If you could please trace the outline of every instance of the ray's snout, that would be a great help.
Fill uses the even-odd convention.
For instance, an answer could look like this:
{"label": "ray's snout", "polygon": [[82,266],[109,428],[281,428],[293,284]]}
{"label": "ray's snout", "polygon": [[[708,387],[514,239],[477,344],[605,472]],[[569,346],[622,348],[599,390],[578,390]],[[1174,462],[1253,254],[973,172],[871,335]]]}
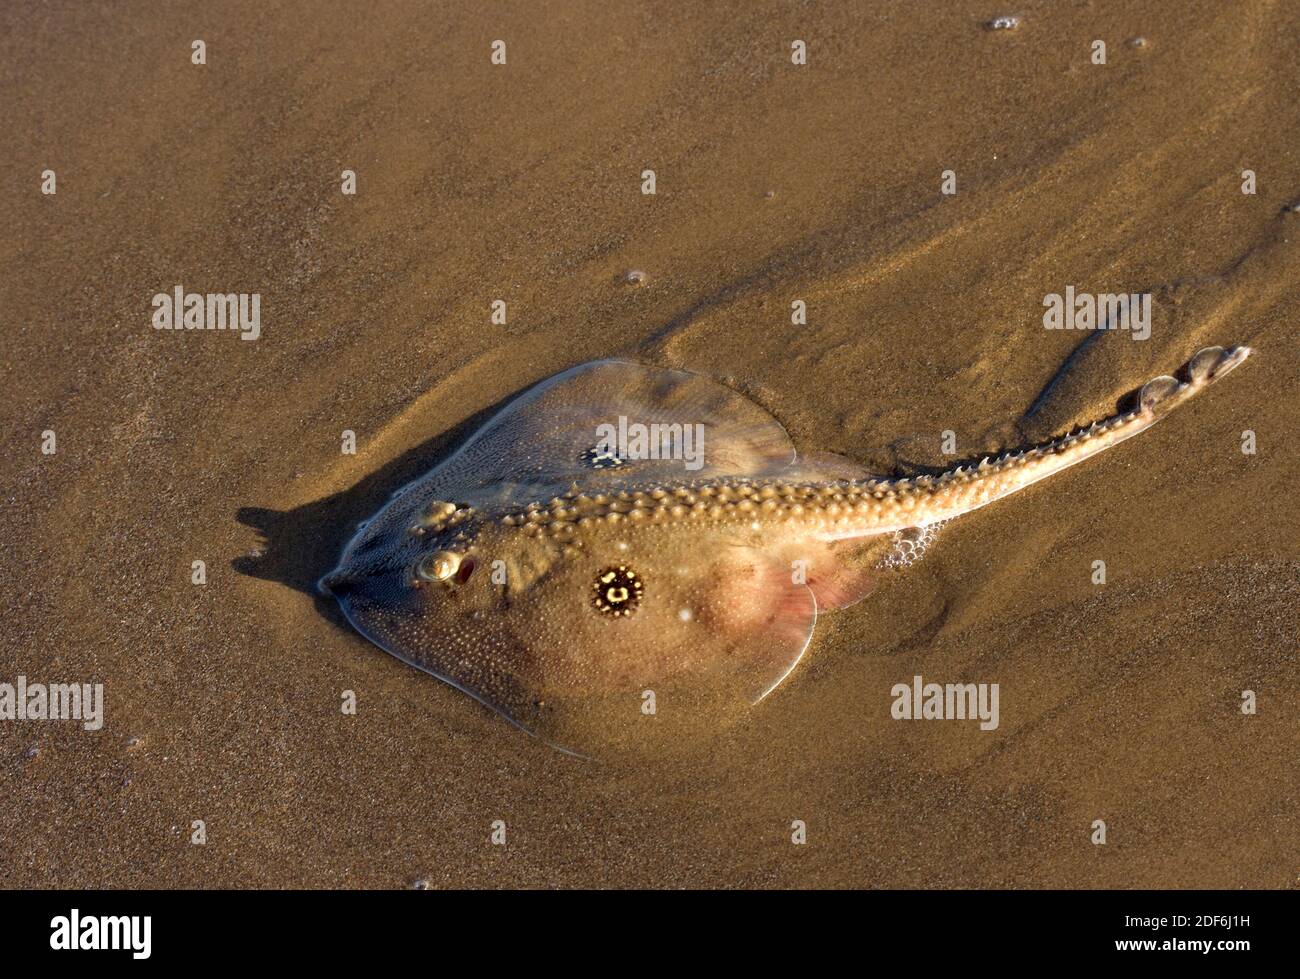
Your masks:
{"label": "ray's snout", "polygon": [[389,569],[351,562],[344,562],[317,581],[316,588],[321,595],[334,598],[346,607],[360,602],[389,603],[400,600],[411,589],[403,587],[403,578]]}
{"label": "ray's snout", "polygon": [[317,589],[320,594],[337,598],[343,596],[356,587],[355,578],[340,569],[335,569],[318,580]]}

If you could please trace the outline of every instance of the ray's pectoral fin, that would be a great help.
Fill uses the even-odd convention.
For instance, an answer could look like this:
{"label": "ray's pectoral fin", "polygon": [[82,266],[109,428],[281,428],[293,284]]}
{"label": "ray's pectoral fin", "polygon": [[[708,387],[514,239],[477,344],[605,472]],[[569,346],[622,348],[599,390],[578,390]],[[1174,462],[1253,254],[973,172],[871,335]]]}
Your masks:
{"label": "ray's pectoral fin", "polygon": [[[582,563],[581,581],[569,574],[519,601],[517,607],[559,601],[565,621],[565,650],[539,636],[535,642],[547,644],[547,652],[533,648],[525,658],[538,668],[527,680],[544,708],[513,719],[553,744],[595,756],[624,747],[644,748],[688,740],[726,725],[777,687],[797,665],[811,639],[818,607],[811,591],[766,550],[724,541],[707,541],[691,554],[642,554],[632,557],[615,550]],[[563,595],[551,595],[552,586],[562,586]]]}
{"label": "ray's pectoral fin", "polygon": [[535,499],[565,493],[576,483],[586,492],[612,491],[657,480],[767,475],[788,467],[796,452],[781,424],[753,401],[717,382],[692,373],[609,360],[583,364],[534,386],[510,403],[430,475],[432,492],[482,501],[502,496]]}
{"label": "ray's pectoral fin", "polygon": [[[493,587],[487,574],[469,578],[458,601],[426,605],[418,595],[404,602],[349,597],[349,617],[361,631],[392,653],[467,692],[548,743],[574,753],[595,757],[664,750],[697,742],[742,716],[747,708],[774,690],[793,671],[810,642],[818,609],[812,590],[767,550],[703,531],[690,551],[632,552],[609,545],[570,559],[516,592],[491,615],[473,618],[472,589]],[[466,605],[465,617],[451,605]]]}

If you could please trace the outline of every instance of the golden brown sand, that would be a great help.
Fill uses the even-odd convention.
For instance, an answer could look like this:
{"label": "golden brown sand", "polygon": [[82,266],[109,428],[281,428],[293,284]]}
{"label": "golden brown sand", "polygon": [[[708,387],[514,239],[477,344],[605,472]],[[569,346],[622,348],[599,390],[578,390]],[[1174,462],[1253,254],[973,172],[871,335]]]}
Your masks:
{"label": "golden brown sand", "polygon": [[[3,680],[104,682],[105,726],[0,721],[0,882],[8,886],[871,886],[1294,886],[1297,879],[1298,428],[1295,353],[1300,260],[1297,51],[1300,7],[1279,2],[920,2],[864,4],[152,4],[10,3],[0,11],[4,377]],[[946,464],[939,433],[954,430],[964,457],[1046,436],[1111,413],[1118,398],[1211,343],[1256,348],[1239,372],[1131,443],[951,526],[922,563],[859,606],[822,619],[803,663],[780,690],[706,749],[650,764],[595,764],[552,752],[463,695],[368,645],[313,588],[356,525],[515,392],[585,359],[616,356],[723,377],[781,418],[800,447],[849,454],[886,473]],[[1022,418],[1087,335],[1042,328],[1042,297],[1065,289],[1154,293],[1153,336],[1095,335],[1030,419]],[[999,682],[1001,727],[892,721],[890,687],[917,674],[939,681]],[[153,330],[150,297],[174,288],[262,294],[262,337]],[[1006,12],[1023,18],[1011,32],[981,26]],[[807,40],[809,64],[790,64],[791,40]],[[808,302],[808,325],[790,325],[792,300]],[[507,325],[489,323],[492,300],[507,301]],[[339,193],[342,170],[357,172],[357,195]],[[192,40],[207,42],[207,65],[190,64]],[[39,193],[44,169],[57,171],[57,195]],[[507,821],[508,845],[488,842],[496,819]],[[656,170],[657,195],[640,193],[642,170]],[[808,845],[791,845],[793,820],[807,822]],[[1093,40],[1107,42],[1107,65],[1089,63]],[[339,453],[343,430],[358,434],[356,456]],[[340,713],[342,691],[357,692],[357,716]],[[207,585],[190,584],[192,561],[207,562]],[[207,845],[188,842],[195,819],[207,822]],[[496,38],[507,41],[507,65],[489,63]],[[958,193],[940,194],[942,171],[957,173]],[[1093,560],[1107,562],[1107,584],[1090,583]],[[43,431],[57,432],[57,454],[41,455]],[[1258,194],[1241,193],[1244,168],[1257,174]]]}

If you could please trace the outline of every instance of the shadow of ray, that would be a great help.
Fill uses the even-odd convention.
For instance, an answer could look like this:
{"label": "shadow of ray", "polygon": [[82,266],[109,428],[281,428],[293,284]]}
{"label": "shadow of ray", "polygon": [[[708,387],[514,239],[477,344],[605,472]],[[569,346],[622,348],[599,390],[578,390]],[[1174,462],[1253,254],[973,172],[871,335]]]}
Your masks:
{"label": "shadow of ray", "polygon": [[257,530],[264,544],[251,554],[236,558],[230,565],[239,574],[282,584],[312,597],[317,611],[325,618],[346,631],[352,629],[333,598],[317,591],[316,582],[335,567],[343,550],[356,531],[358,524],[370,518],[403,486],[416,479],[450,456],[456,448],[521,392],[517,392],[472,415],[446,431],[410,449],[345,490],[286,511],[251,506],[239,507],[234,516],[240,523]]}

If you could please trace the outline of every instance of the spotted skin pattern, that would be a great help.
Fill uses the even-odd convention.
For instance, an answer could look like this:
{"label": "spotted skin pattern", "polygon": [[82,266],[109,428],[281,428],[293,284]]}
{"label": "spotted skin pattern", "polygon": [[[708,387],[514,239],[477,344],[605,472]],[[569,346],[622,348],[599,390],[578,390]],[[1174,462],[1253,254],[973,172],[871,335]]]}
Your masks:
{"label": "spotted skin pattern", "polygon": [[[1247,359],[1248,347],[1203,349],[1186,365],[1184,381],[1162,376],[1143,385],[1135,408],[1045,444],[932,476],[881,480],[842,458],[798,456],[779,423],[743,395],[698,375],[611,360],[588,363],[543,382],[514,401],[445,461],[403,489],[359,531],[320,588],[337,599],[354,627],[385,650],[461,689],[555,746],[579,753],[646,748],[709,731],[770,693],[793,669],[808,646],[816,614],[860,601],[886,575],[917,560],[941,526],[1130,438]],[[704,467],[692,473],[673,458],[627,459],[594,450],[597,428],[622,416],[636,421],[705,425]],[[654,691],[653,720],[641,707]]]}

